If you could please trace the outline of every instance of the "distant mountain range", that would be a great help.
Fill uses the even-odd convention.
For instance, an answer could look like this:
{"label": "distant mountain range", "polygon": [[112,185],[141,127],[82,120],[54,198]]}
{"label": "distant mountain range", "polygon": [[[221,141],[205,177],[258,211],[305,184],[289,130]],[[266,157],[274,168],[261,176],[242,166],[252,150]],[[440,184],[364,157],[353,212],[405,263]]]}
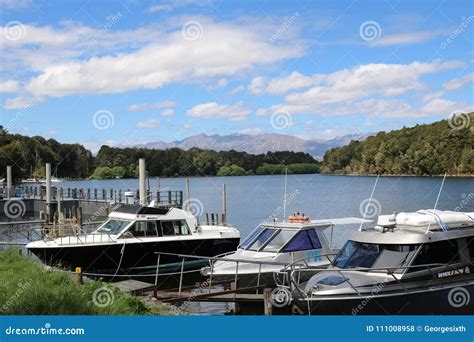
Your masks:
{"label": "distant mountain range", "polygon": [[338,147],[346,145],[352,140],[363,140],[371,134],[362,135],[358,134],[347,135],[327,140],[319,139],[306,140],[295,136],[279,134],[259,134],[255,135],[235,133],[228,135],[220,135],[216,134],[212,135],[200,134],[191,136],[179,141],[167,142],[159,141],[133,146],[152,149],[166,149],[176,147],[186,150],[195,147],[203,149],[209,149],[217,151],[225,151],[230,150],[243,151],[254,154],[263,154],[268,152],[283,151],[305,152],[313,156],[318,159],[322,159],[322,157],[326,151],[334,147]]}

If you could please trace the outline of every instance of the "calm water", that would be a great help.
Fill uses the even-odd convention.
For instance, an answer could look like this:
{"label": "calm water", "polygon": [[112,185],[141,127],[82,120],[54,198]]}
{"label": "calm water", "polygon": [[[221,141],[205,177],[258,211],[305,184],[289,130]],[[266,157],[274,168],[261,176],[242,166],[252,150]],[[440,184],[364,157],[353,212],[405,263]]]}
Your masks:
{"label": "calm water", "polygon": [[[203,212],[222,212],[222,189],[224,182],[227,187],[227,200],[228,222],[238,228],[243,237],[261,222],[275,215],[279,219],[283,219],[284,176],[211,177],[190,177],[190,189],[193,207]],[[287,215],[297,211],[302,212],[314,219],[321,219],[354,216],[362,218],[364,211],[360,212],[361,203],[370,197],[376,177],[335,176],[317,175],[288,175],[287,184]],[[372,197],[377,201],[371,208],[382,214],[390,214],[394,212],[433,208],[442,182],[442,178],[414,177],[380,177]],[[447,178],[437,205],[437,209],[452,210],[459,207],[463,211],[474,211],[474,178]],[[69,181],[55,184],[56,186],[69,187],[128,189],[138,189],[138,179],[128,179],[126,180],[103,180]],[[185,178],[160,178],[161,190],[185,190]],[[345,242],[352,228],[348,227],[338,230],[334,242],[340,245]],[[155,179],[149,179],[152,192],[157,189],[159,182]],[[201,215],[201,222],[205,219]],[[370,210],[367,216],[371,216]]]}
{"label": "calm water", "polygon": [[[238,228],[243,238],[262,221],[275,216],[279,219],[283,219],[284,176],[248,176],[244,177],[190,177],[190,189],[193,206],[202,212],[221,212],[222,204],[222,189],[224,182],[227,187],[228,222]],[[362,217],[364,212],[361,207],[370,196],[377,177],[330,176],[320,175],[289,175],[287,181],[287,215],[297,211],[302,212],[314,219],[334,218],[351,216]],[[368,212],[368,217],[376,217],[372,213],[390,214],[395,212],[434,208],[442,178],[403,177],[380,177],[373,196],[375,205]],[[446,180],[437,205],[438,209],[451,210],[474,211],[474,178],[452,178]],[[122,189],[138,189],[138,179],[127,180],[104,180],[66,181],[54,185],[60,187]],[[182,312],[195,315],[208,315],[223,314],[229,311],[231,304],[191,303],[182,308]],[[162,190],[185,190],[185,178],[161,178],[160,185]],[[335,229],[333,242],[340,248],[357,226],[343,226]],[[158,180],[150,179],[150,187],[153,192],[158,188]],[[201,215],[201,223],[205,219]]]}

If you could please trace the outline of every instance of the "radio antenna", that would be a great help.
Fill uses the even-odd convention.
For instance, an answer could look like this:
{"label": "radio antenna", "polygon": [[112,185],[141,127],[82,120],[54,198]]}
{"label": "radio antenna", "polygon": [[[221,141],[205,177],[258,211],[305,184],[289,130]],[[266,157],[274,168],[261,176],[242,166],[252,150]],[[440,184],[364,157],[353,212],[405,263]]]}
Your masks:
{"label": "radio antenna", "polygon": [[[447,172],[445,172],[440,188],[437,196],[433,210],[436,210],[443,187],[447,176]],[[441,229],[445,230],[445,228],[443,223],[441,220],[438,215],[436,215],[433,211],[433,216],[434,215],[436,220],[438,221],[437,217],[438,218],[439,218],[439,222],[440,226]],[[427,231],[424,233],[428,233],[430,230],[431,223],[429,223],[428,226]]]}
{"label": "radio antenna", "polygon": [[365,222],[365,218],[370,205],[372,201],[373,196],[378,182],[380,175],[381,174],[378,174],[375,182],[371,193],[370,198],[366,206],[362,221],[359,228],[359,231],[362,231],[362,227],[364,222]]}
{"label": "radio antenna", "polygon": [[285,170],[285,174],[284,189],[284,193],[283,210],[283,221],[285,221],[286,217],[286,212],[287,194],[287,173],[288,169],[286,166]]}

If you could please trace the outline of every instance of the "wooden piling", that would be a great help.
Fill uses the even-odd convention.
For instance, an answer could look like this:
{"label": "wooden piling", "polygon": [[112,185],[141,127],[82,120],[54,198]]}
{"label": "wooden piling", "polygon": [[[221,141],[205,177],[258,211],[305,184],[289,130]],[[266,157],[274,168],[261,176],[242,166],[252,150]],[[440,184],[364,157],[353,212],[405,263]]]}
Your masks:
{"label": "wooden piling", "polygon": [[271,301],[271,297],[272,289],[270,288],[266,288],[263,290],[264,304],[264,312],[265,316],[271,316],[273,312],[273,306]]}
{"label": "wooden piling", "polygon": [[83,282],[83,275],[82,268],[80,267],[76,267],[75,272],[75,279],[78,284],[82,284]]}

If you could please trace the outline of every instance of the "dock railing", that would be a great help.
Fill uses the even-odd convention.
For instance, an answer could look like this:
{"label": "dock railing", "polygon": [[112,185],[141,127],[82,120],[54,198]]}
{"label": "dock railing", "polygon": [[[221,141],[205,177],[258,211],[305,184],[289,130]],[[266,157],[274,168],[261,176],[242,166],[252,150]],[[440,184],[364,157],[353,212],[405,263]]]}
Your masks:
{"label": "dock railing", "polygon": [[[208,285],[208,295],[211,295],[211,290],[213,282],[213,263],[216,261],[235,262],[235,273],[228,276],[234,279],[233,280],[234,288],[227,292],[229,293],[233,292],[235,298],[235,294],[240,291],[257,291],[268,284],[261,284],[262,276],[262,266],[267,265],[284,267],[288,263],[267,261],[235,259],[227,257],[223,258],[226,254],[212,257],[206,256],[189,255],[160,252],[156,252],[157,256],[157,265],[155,279],[155,285],[158,284],[160,262],[161,256],[170,256],[175,257],[181,260],[180,265],[178,294],[178,298],[181,297],[183,281],[183,277],[186,272],[184,271],[185,261],[190,259],[208,261],[210,269]],[[256,285],[251,287],[239,288],[239,265],[243,264],[255,264],[260,266],[257,274]],[[241,276],[244,273],[240,273]]]}

